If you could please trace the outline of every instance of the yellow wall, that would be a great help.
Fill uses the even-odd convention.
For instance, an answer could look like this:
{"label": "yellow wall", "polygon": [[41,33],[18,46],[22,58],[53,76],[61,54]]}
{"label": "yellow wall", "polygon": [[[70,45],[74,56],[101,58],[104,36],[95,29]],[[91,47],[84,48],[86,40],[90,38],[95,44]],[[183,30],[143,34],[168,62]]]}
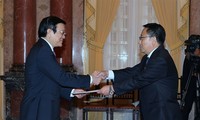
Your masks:
{"label": "yellow wall", "polygon": [[[0,0],[0,75],[3,75],[3,28],[4,30],[3,21],[3,0]],[[4,110],[5,112],[4,107],[5,109],[4,104],[5,106],[4,101],[5,103],[4,96],[4,83],[1,79],[0,81],[0,120],[5,120],[4,117],[5,119],[4,114],[5,116],[4,112]]]}

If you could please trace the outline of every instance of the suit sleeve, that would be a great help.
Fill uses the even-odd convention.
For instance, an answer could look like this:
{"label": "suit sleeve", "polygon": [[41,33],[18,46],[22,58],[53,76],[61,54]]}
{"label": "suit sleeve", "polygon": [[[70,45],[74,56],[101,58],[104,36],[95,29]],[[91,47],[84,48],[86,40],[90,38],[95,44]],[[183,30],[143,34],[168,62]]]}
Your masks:
{"label": "suit sleeve", "polygon": [[[139,63],[141,64],[137,66],[132,68],[132,73],[131,70],[127,73],[127,69],[122,70],[114,71],[115,76],[114,86],[113,86],[116,93],[117,94],[122,94],[129,91],[141,88],[148,85],[153,83],[158,80],[160,80],[166,76],[167,72],[167,62],[162,58],[157,58],[150,62],[149,62],[147,67],[146,68],[142,67],[144,63]],[[127,76],[123,74],[134,74],[132,76],[127,78],[123,79],[119,76]]]}
{"label": "suit sleeve", "polygon": [[49,48],[48,50],[44,47],[40,49],[37,59],[38,63],[37,63],[40,70],[44,72],[42,73],[49,77],[49,79],[53,80],[53,81],[58,83],[61,86],[73,88],[89,88],[90,86],[90,76],[88,75],[78,75],[70,73],[65,72],[62,68],[58,63],[52,51]]}
{"label": "suit sleeve", "polygon": [[141,62],[133,67],[128,67],[124,69],[114,70],[113,70],[115,78],[117,79],[113,80],[116,82],[114,83],[118,82],[122,82],[127,79],[131,78],[139,74],[142,69],[143,69],[145,60],[147,56],[146,55],[142,58]]}
{"label": "suit sleeve", "polygon": [[70,100],[73,98],[71,97],[70,96],[72,89],[71,88],[61,87],[61,89],[60,87],[61,91],[60,94],[61,92],[61,97],[66,98],[64,99]]}

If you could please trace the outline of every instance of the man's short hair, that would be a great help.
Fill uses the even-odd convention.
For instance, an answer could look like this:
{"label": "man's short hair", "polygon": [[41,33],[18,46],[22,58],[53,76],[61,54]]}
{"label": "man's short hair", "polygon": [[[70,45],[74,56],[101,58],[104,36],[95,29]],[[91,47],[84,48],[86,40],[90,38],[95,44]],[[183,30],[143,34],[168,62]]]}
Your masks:
{"label": "man's short hair", "polygon": [[47,31],[47,29],[52,29],[55,34],[56,30],[56,25],[60,23],[66,24],[66,22],[58,17],[54,16],[49,16],[47,17],[42,19],[42,20],[39,26],[38,33],[39,38],[42,37],[46,37]]}
{"label": "man's short hair", "polygon": [[142,26],[146,28],[147,28],[147,32],[149,36],[154,37],[155,36],[157,40],[157,41],[159,44],[163,44],[165,41],[166,33],[164,28],[162,28],[164,27],[159,24],[155,23],[149,23]]}

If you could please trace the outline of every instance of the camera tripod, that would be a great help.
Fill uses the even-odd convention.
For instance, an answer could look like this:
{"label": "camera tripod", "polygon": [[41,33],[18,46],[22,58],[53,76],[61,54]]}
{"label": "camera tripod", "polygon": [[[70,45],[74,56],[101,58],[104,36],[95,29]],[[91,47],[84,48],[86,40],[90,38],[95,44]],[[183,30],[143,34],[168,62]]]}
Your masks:
{"label": "camera tripod", "polygon": [[188,89],[191,82],[192,76],[195,76],[196,82],[196,93],[195,108],[195,115],[194,120],[200,120],[200,72],[198,71],[197,70],[197,66],[199,65],[193,64],[191,67],[188,77],[185,87],[182,94],[181,103],[181,108],[182,110],[185,105],[185,99],[188,92]]}

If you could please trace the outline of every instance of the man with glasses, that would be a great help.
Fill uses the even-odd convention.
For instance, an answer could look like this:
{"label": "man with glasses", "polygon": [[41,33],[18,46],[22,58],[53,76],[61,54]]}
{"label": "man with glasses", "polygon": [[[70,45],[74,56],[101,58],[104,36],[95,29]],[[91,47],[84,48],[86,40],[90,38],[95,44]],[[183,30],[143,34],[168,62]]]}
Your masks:
{"label": "man with glasses", "polygon": [[117,95],[123,94],[134,90],[139,89],[140,99],[139,97],[140,103],[140,109],[142,116],[142,120],[181,120],[181,113],[179,105],[177,101],[178,73],[172,58],[169,53],[164,47],[165,38],[166,34],[164,28],[160,24],[154,23],[149,23],[142,26],[144,27],[139,38],[140,39],[139,43],[141,51],[145,54],[142,59],[140,63],[132,67],[116,70],[109,70],[101,71],[98,75],[104,78],[113,79],[113,85],[108,85],[101,88],[99,94],[110,95],[114,93]]}
{"label": "man with glasses", "polygon": [[[24,96],[21,105],[20,116],[20,120],[60,120],[60,97],[63,97],[69,100],[73,97],[73,93],[85,91],[81,89],[72,89],[75,88],[89,88],[91,84],[96,85],[100,83],[101,79],[96,76],[96,71],[91,75],[78,75],[70,73],[65,72],[57,61],[55,55],[54,51],[54,47],[61,47],[66,34],[65,31],[65,21],[57,17],[53,16],[50,16],[43,19],[40,23],[38,33],[39,39],[31,49],[29,54],[26,60],[25,67],[25,87]],[[79,98],[83,96],[79,94],[80,95],[74,95]]]}

